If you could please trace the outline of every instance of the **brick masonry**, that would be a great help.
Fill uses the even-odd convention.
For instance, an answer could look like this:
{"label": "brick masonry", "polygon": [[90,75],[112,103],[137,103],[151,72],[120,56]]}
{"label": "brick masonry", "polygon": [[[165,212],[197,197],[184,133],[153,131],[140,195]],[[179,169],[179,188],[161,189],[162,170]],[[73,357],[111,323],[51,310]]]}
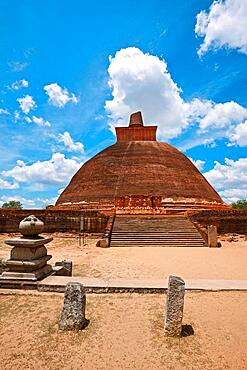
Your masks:
{"label": "brick masonry", "polygon": [[243,211],[237,210],[203,210],[203,211],[187,213],[192,222],[195,223],[202,228],[206,229],[210,225],[215,225],[217,228],[218,234],[236,233],[241,234],[247,234],[247,210]]}
{"label": "brick masonry", "polygon": [[[31,214],[35,215],[45,223],[45,228],[44,232],[79,232],[80,226],[80,220],[83,215],[84,218],[84,231],[90,233],[103,234],[107,228],[110,218],[110,214],[105,214],[99,211],[89,210],[80,211],[66,210],[13,210],[0,209],[0,232],[18,232],[18,226],[20,221],[25,217]],[[204,210],[202,211],[198,211],[188,212],[187,214],[191,221],[196,224],[196,226],[206,230],[208,225],[213,225],[217,226],[218,233],[221,234],[232,233],[247,234],[247,211],[231,210],[224,211],[220,210]]]}
{"label": "brick masonry", "polygon": [[79,232],[80,228],[80,221],[82,216],[84,219],[84,231],[90,233],[102,234],[104,231],[108,221],[109,216],[99,212],[100,211],[79,211],[57,210],[35,210],[31,209],[27,210],[12,210],[0,209],[0,232],[18,232],[18,226],[21,220],[31,214],[33,214],[43,221],[45,225],[44,232]]}

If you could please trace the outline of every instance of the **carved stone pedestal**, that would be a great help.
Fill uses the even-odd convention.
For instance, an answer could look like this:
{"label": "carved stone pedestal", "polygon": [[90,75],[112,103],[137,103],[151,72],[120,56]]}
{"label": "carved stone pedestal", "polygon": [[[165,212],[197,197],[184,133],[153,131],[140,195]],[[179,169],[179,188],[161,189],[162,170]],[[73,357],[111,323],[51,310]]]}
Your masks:
{"label": "carved stone pedestal", "polygon": [[9,245],[14,246],[10,254],[10,259],[6,261],[8,271],[3,272],[0,278],[5,279],[38,280],[41,279],[45,276],[52,272],[52,267],[46,263],[53,257],[47,254],[47,250],[45,245],[54,239],[52,238],[46,238],[37,236],[39,237],[25,237],[7,240],[4,242]]}

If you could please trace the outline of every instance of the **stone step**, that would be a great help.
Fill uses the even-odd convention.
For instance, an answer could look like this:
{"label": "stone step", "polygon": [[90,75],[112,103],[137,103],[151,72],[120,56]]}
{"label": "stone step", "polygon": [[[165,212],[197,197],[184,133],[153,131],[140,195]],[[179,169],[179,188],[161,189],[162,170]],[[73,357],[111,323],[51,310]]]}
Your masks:
{"label": "stone step", "polygon": [[124,244],[114,244],[110,246],[113,247],[122,247],[120,248],[129,247],[201,247],[206,247],[206,245],[204,244],[190,244],[192,243],[184,244],[158,244],[160,245],[154,244],[131,244],[126,243]]}
{"label": "stone step", "polygon": [[125,236],[123,237],[133,236],[139,238],[137,237],[145,236],[149,237],[152,236],[156,237],[163,236],[167,236],[171,235],[172,236],[176,235],[180,236],[185,235],[201,235],[197,232],[199,231],[194,231],[187,232],[181,231],[175,231],[151,233],[152,232],[148,233],[133,233],[133,231],[129,232],[114,232],[114,235]]}
{"label": "stone step", "polygon": [[201,238],[201,235],[199,234],[193,233],[179,233],[181,234],[177,233],[157,234],[156,235],[152,234],[139,235],[131,234],[117,234],[113,233],[115,234],[111,237],[124,238],[172,238],[176,237],[181,238],[185,236],[190,238],[195,237]]}
{"label": "stone step", "polygon": [[152,246],[150,245],[157,246],[166,246],[164,245],[171,246],[171,245],[178,246],[203,246],[206,244],[202,242],[182,241],[177,241],[163,242],[155,243],[151,241],[143,243],[137,243],[136,241],[128,242],[130,241],[125,241],[121,243],[117,242],[113,242],[112,241],[111,246],[134,246]]}
{"label": "stone step", "polygon": [[160,239],[165,239],[163,240],[172,239],[176,239],[174,238],[181,239],[201,239],[201,236],[196,234],[194,235],[185,235],[187,234],[181,235],[175,235],[176,234],[172,235],[154,236],[149,235],[147,236],[122,236],[112,235],[111,239],[113,240],[114,238],[117,239],[141,239],[139,240],[145,239],[150,240],[150,238],[155,239],[153,240]]}
{"label": "stone step", "polygon": [[126,246],[137,247],[156,247],[160,246],[167,247],[201,247],[205,246],[205,243],[196,227],[184,216],[162,217],[140,217],[134,216],[130,217],[126,216],[116,216],[112,231],[111,240],[111,247],[122,247]]}

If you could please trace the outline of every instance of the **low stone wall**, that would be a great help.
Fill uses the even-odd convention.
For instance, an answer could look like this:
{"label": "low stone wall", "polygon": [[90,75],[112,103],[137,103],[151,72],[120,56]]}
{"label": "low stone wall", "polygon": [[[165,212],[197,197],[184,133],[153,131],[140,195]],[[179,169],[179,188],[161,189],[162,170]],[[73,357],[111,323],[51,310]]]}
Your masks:
{"label": "low stone wall", "polygon": [[0,233],[10,232],[8,233],[18,232],[18,226],[20,221],[25,217],[31,214],[33,214],[44,222],[45,226],[44,232],[79,232],[80,228],[81,216],[84,220],[84,231],[87,233],[95,233],[100,234],[104,233],[107,223],[109,216],[104,214],[97,211],[89,210],[91,211],[79,211],[57,210],[35,210],[31,209],[25,210],[0,209]]}
{"label": "low stone wall", "polygon": [[188,215],[191,221],[199,225],[203,228],[205,228],[209,225],[215,225],[217,228],[219,234],[235,233],[240,234],[247,234],[247,210],[243,211],[237,210],[204,210],[197,212],[188,212]]}

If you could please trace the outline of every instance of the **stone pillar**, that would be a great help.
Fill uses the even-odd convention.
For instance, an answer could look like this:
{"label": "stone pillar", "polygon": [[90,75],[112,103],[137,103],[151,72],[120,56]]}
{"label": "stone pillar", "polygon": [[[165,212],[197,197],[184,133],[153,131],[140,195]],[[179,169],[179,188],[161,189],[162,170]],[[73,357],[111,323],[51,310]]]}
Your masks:
{"label": "stone pillar", "polygon": [[183,311],[184,305],[185,283],[183,279],[179,277],[175,276],[169,276],[168,285],[167,297],[166,304],[165,321],[165,325],[164,332],[165,336],[181,336],[182,327]]}
{"label": "stone pillar", "polygon": [[214,248],[218,247],[218,242],[217,231],[217,227],[213,225],[209,225],[211,226],[208,226],[208,246]]}
{"label": "stone pillar", "polygon": [[64,296],[64,303],[59,323],[59,328],[62,330],[79,330],[83,329],[87,326],[89,321],[85,318],[86,300],[86,295],[85,290],[82,284],[76,282],[72,282],[67,284]]}

